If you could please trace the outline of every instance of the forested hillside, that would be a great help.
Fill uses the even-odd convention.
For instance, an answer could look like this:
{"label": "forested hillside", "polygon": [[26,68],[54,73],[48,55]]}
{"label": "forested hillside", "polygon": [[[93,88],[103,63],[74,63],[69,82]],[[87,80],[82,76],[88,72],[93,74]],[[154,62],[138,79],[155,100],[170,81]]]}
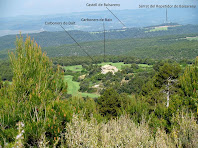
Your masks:
{"label": "forested hillside", "polygon": [[[198,46],[197,37],[196,37],[198,34],[187,34],[183,35],[167,36],[161,37],[145,38],[137,39],[107,40],[106,43],[106,55],[125,55],[142,58],[157,59],[172,59],[176,60],[189,59],[194,59],[198,54]],[[103,41],[94,41],[92,42],[86,42],[80,43],[80,44],[82,48],[80,48],[75,44],[64,44],[66,45],[47,47],[43,48],[44,51],[46,51],[48,56],[51,57],[74,56],[86,56],[85,52],[82,50],[84,50],[88,53],[93,56],[94,55],[103,55],[104,53],[104,45]],[[3,59],[8,57],[8,50],[4,50],[0,51],[0,58]],[[9,51],[13,51],[15,50],[11,50]]]}
{"label": "forested hillside", "polygon": [[[198,25],[183,25],[185,26],[169,27],[168,26],[168,30],[166,30],[147,32],[151,29],[149,27],[141,28],[131,28],[125,29],[111,30],[107,30],[106,33],[106,37],[108,40],[117,39],[139,38],[145,38],[162,36],[175,35],[193,34],[198,33]],[[58,31],[60,32],[43,32],[39,33],[29,34],[34,40],[38,42],[38,44],[42,47],[48,47],[53,46],[53,47],[62,45],[66,44],[70,44],[74,43],[72,39],[63,31]],[[98,41],[103,40],[103,32],[99,31],[89,32],[79,31],[75,30],[77,31],[69,31],[69,32],[73,38],[74,38],[79,42],[83,42]],[[0,50],[11,49],[15,47],[14,41],[15,42],[16,35],[8,35],[6,36],[0,37]],[[26,34],[23,34],[24,38],[26,37]]]}
{"label": "forested hillside", "polygon": [[[125,55],[137,57],[141,58],[158,59],[172,59],[176,60],[187,59],[194,59],[198,54],[198,44],[197,40],[187,40],[187,39],[180,36],[168,36],[164,37],[147,38],[135,39],[113,40],[107,40],[106,43],[106,54],[109,55]],[[86,54],[75,44],[71,44],[73,45],[64,45],[56,47],[48,47],[43,49],[49,54],[47,55],[51,57],[64,56],[86,56]],[[94,41],[96,42],[91,42],[81,43],[82,48],[87,51],[90,55],[103,55],[104,49],[103,41]],[[191,36],[189,35],[184,35],[187,36]]]}

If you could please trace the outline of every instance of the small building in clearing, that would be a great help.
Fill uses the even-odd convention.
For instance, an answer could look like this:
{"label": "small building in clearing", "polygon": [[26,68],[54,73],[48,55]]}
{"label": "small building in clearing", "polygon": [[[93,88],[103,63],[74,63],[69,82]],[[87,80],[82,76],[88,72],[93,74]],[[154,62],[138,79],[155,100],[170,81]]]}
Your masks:
{"label": "small building in clearing", "polygon": [[112,74],[116,74],[114,73],[118,72],[118,68],[114,67],[116,66],[109,65],[105,65],[101,67],[101,73],[104,74],[108,74],[106,73],[111,72]]}

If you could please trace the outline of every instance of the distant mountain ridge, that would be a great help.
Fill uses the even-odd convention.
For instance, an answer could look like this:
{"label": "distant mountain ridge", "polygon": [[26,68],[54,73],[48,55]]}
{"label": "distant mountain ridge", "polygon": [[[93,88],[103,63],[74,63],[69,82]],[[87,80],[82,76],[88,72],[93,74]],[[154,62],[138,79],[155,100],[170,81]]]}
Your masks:
{"label": "distant mountain ridge", "polygon": [[[51,22],[49,21],[60,22],[75,22],[75,25],[65,25],[66,30],[77,30],[88,31],[103,30],[102,22],[91,22],[81,21],[81,19],[85,19],[87,18],[92,19],[107,18],[113,20],[109,22],[105,22],[105,26],[107,30],[114,29],[122,28],[122,24],[107,10],[106,11],[84,12],[73,13],[63,14],[48,15],[36,16],[21,16],[4,18],[0,18],[0,36],[11,34],[15,34],[19,32],[19,30],[26,33],[29,32],[34,33],[32,32],[53,31],[62,31],[61,27],[57,25],[45,25],[45,22]],[[143,27],[156,25],[164,23],[166,19],[166,9],[142,9],[120,10],[116,10],[110,9],[128,28],[135,27]],[[193,24],[198,24],[197,13],[198,15],[198,9],[176,9],[168,9],[168,21],[172,22],[176,22],[182,25]]]}
{"label": "distant mountain ridge", "polygon": [[[107,30],[106,33],[106,38],[107,40],[118,39],[141,38],[154,37],[161,36],[174,35],[191,34],[198,33],[198,25],[185,25],[183,26],[171,27],[166,30],[162,30],[149,32],[149,27],[145,28],[133,28],[121,29]],[[38,33],[28,34],[30,36],[42,47],[60,46],[66,44],[72,44],[75,42],[63,31],[53,32],[49,32],[43,31],[45,32]],[[82,43],[80,42],[85,42],[98,41],[103,40],[104,36],[104,35],[103,31],[88,32],[84,31],[72,30],[74,31],[69,31],[69,32],[73,38],[75,38],[77,42]],[[8,35],[6,36],[0,37],[0,51],[15,48],[16,35]],[[23,34],[24,39],[26,38],[27,34],[25,34]]]}

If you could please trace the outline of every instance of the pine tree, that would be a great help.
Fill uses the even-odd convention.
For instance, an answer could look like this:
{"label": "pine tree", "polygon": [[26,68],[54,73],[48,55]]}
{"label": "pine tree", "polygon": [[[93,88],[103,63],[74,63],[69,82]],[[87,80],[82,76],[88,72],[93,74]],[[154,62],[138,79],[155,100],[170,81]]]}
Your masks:
{"label": "pine tree", "polygon": [[121,101],[120,96],[114,89],[110,88],[106,90],[105,90],[102,96],[98,98],[98,101],[100,112],[103,116],[105,116],[109,118],[111,117],[115,117],[119,115],[121,111]]}
{"label": "pine tree", "polygon": [[184,74],[180,77],[180,81],[181,87],[184,93],[185,101],[186,105],[189,105],[190,108],[195,110],[196,107],[197,111],[197,115],[198,113],[198,56],[195,61],[195,64],[192,65],[187,67],[184,72]]}
{"label": "pine tree", "polygon": [[179,65],[175,63],[169,64],[171,63],[165,63],[164,65],[159,68],[159,71],[155,77],[156,78],[155,81],[155,86],[159,88],[166,94],[166,98],[167,102],[166,101],[166,106],[169,107],[170,98],[171,92],[172,94],[175,90],[175,87],[174,86],[178,80],[177,80],[179,76],[179,74],[181,71],[181,69]]}
{"label": "pine tree", "polygon": [[[25,147],[33,146],[37,147],[38,142],[41,135],[45,132],[54,137],[47,137],[52,141],[52,139],[60,134],[60,130],[62,131],[65,127],[65,121],[61,122],[63,117],[66,120],[63,114],[60,114],[60,106],[65,103],[61,100],[65,95],[67,91],[67,85],[64,81],[63,73],[58,66],[55,70],[51,61],[46,55],[46,53],[42,53],[41,48],[38,44],[29,38],[31,37],[27,37],[25,43],[22,37],[20,34],[20,38],[16,38],[16,52],[9,53],[13,75],[12,83],[10,84],[5,82],[0,90],[0,121],[3,125],[0,134],[0,141],[2,145],[6,141],[10,142],[14,142],[16,134],[16,124],[19,122],[23,122],[25,125],[24,132],[24,142],[26,142]],[[47,128],[52,125],[56,124],[56,129]],[[6,140],[4,141],[2,140],[2,136]],[[53,131],[59,131],[57,134]]]}
{"label": "pine tree", "polygon": [[67,91],[67,85],[63,82],[63,77],[59,68],[60,67],[58,67],[56,72],[53,71],[52,63],[46,55],[46,53],[42,53],[41,48],[41,47],[37,45],[38,44],[29,38],[31,37],[27,37],[25,42],[24,44],[23,39],[21,35],[20,34],[20,38],[17,38],[16,43],[16,54],[12,53],[11,52],[10,57],[13,73],[13,78],[12,82],[13,96],[17,102],[32,101],[30,102],[36,105],[43,103],[48,103],[53,100],[58,99]]}

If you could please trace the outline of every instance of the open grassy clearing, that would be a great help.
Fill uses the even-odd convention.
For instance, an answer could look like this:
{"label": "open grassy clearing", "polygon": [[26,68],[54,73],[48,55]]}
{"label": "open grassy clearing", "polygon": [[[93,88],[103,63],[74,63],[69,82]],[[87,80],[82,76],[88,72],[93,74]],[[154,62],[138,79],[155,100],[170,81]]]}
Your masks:
{"label": "open grassy clearing", "polygon": [[[126,65],[130,66],[132,64],[125,64],[122,62],[115,63],[109,62],[105,62],[103,63],[97,64],[102,66],[107,65],[111,65],[117,67],[120,71],[122,66],[126,66]],[[64,66],[65,71],[66,70],[70,70],[74,72],[82,71],[83,67],[82,69],[82,65],[76,65],[72,66]]]}
{"label": "open grassy clearing", "polygon": [[139,69],[136,70],[137,74],[138,72],[142,72],[146,71],[147,72],[152,71],[153,67],[153,65],[142,64],[138,64],[139,68]]}
{"label": "open grassy clearing", "polygon": [[144,31],[147,32],[151,32],[160,31],[164,31],[168,30],[168,27],[163,27],[165,26],[161,27],[155,27],[155,28],[148,31]]}
{"label": "open grassy clearing", "polygon": [[[122,67],[123,66],[129,66],[132,64],[125,64],[122,62],[115,63],[109,62],[104,62],[99,64],[97,64],[102,66],[107,65],[111,65],[117,67],[120,71]],[[64,69],[66,70],[70,70],[74,72],[82,71],[83,67],[82,69],[82,65],[76,65],[72,66],[65,66]],[[137,65],[141,68],[152,68],[152,65],[143,64],[139,64]]]}
{"label": "open grassy clearing", "polygon": [[73,81],[72,80],[73,76],[69,75],[65,75],[67,76],[64,76],[64,80],[67,82],[68,86],[68,94],[72,94],[74,96],[85,97],[89,96],[88,97],[94,98],[99,96],[100,95],[88,93],[82,93],[78,91],[80,87],[79,84],[81,83]]}
{"label": "open grassy clearing", "polygon": [[76,65],[72,66],[64,66],[65,71],[66,70],[70,70],[75,72],[82,71],[83,67],[82,69],[82,65]]}
{"label": "open grassy clearing", "polygon": [[121,67],[124,66],[130,66],[132,64],[124,64],[123,62],[115,63],[109,62],[105,62],[103,63],[97,64],[102,66],[107,65],[111,65],[117,67],[120,71],[121,69]]}
{"label": "open grassy clearing", "polygon": [[138,64],[139,67],[144,68],[152,68],[153,66],[154,65],[142,64]]}
{"label": "open grassy clearing", "polygon": [[[83,93],[78,91],[80,87],[79,84],[81,83],[73,81],[72,80],[73,76],[69,75],[65,75],[64,78],[64,79],[68,84],[68,94],[70,94],[74,96],[88,97],[86,96],[93,98],[98,97],[99,95],[91,93]],[[97,64],[103,66],[108,64],[112,64],[110,65],[117,67],[120,71],[122,66],[126,66],[126,65],[130,66],[132,64],[124,64],[123,62],[115,63],[109,62],[105,62],[103,63]],[[64,69],[66,70],[70,70],[74,72],[78,72],[82,70],[82,65],[75,65],[73,66],[65,66]]]}
{"label": "open grassy clearing", "polygon": [[190,41],[195,40],[197,40],[198,42],[198,36],[194,37],[186,37],[186,39]]}
{"label": "open grassy clearing", "polygon": [[[74,81],[72,81],[73,76],[69,75],[65,75],[64,78],[64,79],[68,84],[68,94],[70,94],[74,96],[87,97],[87,96],[93,98],[98,97],[99,95],[92,93],[83,93],[78,91],[80,87],[79,84],[81,83]],[[117,67],[120,71],[123,66],[131,66],[131,64],[125,64],[122,62],[115,63],[110,62],[106,62],[98,64],[98,65],[102,66],[107,65],[111,65]],[[142,64],[138,64],[139,68],[134,74],[140,72],[146,71],[150,71],[152,69],[152,65]],[[70,70],[74,72],[78,72],[82,70],[82,65],[75,65],[73,66],[65,66],[64,69],[66,70]],[[92,82],[91,83],[90,81],[91,85],[93,85]],[[96,84],[98,83],[93,83]]]}

